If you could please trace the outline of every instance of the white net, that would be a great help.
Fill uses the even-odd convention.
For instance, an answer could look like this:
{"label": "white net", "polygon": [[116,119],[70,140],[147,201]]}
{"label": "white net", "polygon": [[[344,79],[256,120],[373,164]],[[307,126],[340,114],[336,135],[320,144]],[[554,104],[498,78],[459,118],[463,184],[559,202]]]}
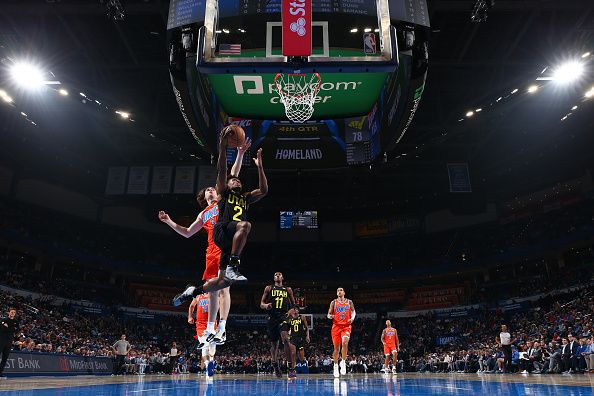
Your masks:
{"label": "white net", "polygon": [[314,112],[314,105],[315,99],[320,88],[321,78],[318,73],[312,73],[308,79],[308,74],[288,74],[278,73],[275,78],[275,84],[276,90],[285,108],[285,112],[288,119],[294,122],[301,123],[310,119]]}

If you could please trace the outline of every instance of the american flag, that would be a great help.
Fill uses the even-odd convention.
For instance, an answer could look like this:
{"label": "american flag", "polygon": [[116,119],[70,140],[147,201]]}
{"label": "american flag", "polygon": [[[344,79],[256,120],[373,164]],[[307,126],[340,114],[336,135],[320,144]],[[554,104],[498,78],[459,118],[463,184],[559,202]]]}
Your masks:
{"label": "american flag", "polygon": [[219,47],[219,54],[224,55],[242,54],[241,53],[241,44],[220,44]]}

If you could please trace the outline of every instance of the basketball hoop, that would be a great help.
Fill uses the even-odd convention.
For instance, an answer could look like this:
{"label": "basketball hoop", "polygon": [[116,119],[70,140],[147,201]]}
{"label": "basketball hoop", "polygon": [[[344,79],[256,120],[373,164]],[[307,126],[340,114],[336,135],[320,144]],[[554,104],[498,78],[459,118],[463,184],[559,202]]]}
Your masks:
{"label": "basketball hoop", "polygon": [[313,105],[321,84],[321,76],[317,73],[313,73],[308,82],[306,74],[288,74],[278,73],[275,77],[275,88],[285,108],[285,112],[288,119],[294,122],[301,123],[310,119],[314,111]]}

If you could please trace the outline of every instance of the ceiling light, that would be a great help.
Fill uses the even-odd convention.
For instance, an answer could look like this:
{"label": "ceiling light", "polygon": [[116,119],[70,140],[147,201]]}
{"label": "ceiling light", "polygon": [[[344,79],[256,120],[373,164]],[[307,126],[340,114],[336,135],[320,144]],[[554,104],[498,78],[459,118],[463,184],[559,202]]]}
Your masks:
{"label": "ceiling light", "polygon": [[578,107],[579,106],[575,105],[571,108],[572,111],[577,109]]}
{"label": "ceiling light", "polygon": [[41,87],[44,83],[44,74],[41,69],[34,65],[28,63],[20,62],[14,64],[10,69],[11,76],[14,81],[21,86],[28,89],[35,89]]}
{"label": "ceiling light", "polygon": [[531,85],[527,90],[528,93],[533,93],[537,91],[539,87],[536,85]]}
{"label": "ceiling light", "polygon": [[114,112],[118,114],[124,119],[128,119],[130,115],[129,113],[122,111],[118,110]]}
{"label": "ceiling light", "polygon": [[27,117],[27,114],[23,112],[20,113],[20,114],[25,117]]}
{"label": "ceiling light", "polygon": [[223,31],[222,29],[223,33],[229,34],[230,31],[227,29],[223,29]]}
{"label": "ceiling light", "polygon": [[594,96],[594,88],[590,90],[585,93],[585,97],[588,98],[592,98],[590,97]]}
{"label": "ceiling light", "polygon": [[559,83],[566,84],[574,81],[578,79],[583,74],[584,68],[583,63],[576,61],[571,61],[561,65],[554,70],[552,76],[554,81]]}
{"label": "ceiling light", "polygon": [[353,28],[349,31],[352,33],[357,33],[358,31],[358,29],[357,28]]}
{"label": "ceiling light", "polygon": [[478,108],[474,111],[477,113],[482,111],[482,108]]}
{"label": "ceiling light", "polygon": [[587,53],[582,54],[581,58],[582,56],[582,58],[586,58],[590,56],[592,54],[589,52],[585,52]]}
{"label": "ceiling light", "polygon": [[466,117],[471,117],[475,114],[474,113],[473,111],[469,111],[466,113]]}
{"label": "ceiling light", "polygon": [[504,98],[500,97],[496,99],[496,102],[498,102],[502,100]]}
{"label": "ceiling light", "polygon": [[514,94],[518,92],[518,89],[517,88],[513,90],[512,89],[511,94]]}
{"label": "ceiling light", "polygon": [[78,93],[81,94],[79,95],[86,98],[86,95],[82,92]]}
{"label": "ceiling light", "polygon": [[67,90],[63,89],[59,89],[59,91],[58,91],[60,95],[64,96],[68,96],[69,94]]}
{"label": "ceiling light", "polygon": [[364,32],[370,32],[373,30],[370,28],[366,28],[365,27]]}
{"label": "ceiling light", "polygon": [[3,101],[7,102],[8,103],[12,103],[13,101],[12,97],[11,97],[8,95],[2,95],[1,97]]}

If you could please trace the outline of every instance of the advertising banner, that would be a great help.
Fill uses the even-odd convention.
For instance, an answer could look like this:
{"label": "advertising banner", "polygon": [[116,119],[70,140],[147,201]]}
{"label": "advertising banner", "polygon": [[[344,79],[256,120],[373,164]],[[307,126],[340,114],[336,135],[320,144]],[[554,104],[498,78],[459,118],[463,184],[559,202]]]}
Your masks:
{"label": "advertising banner", "polygon": [[312,0],[282,0],[282,52],[284,56],[291,56],[304,57],[312,54]]}
{"label": "advertising banner", "polygon": [[112,374],[113,370],[113,363],[111,358],[103,357],[94,357],[76,356],[57,354],[35,353],[19,351],[12,351],[8,359],[5,368],[4,374],[19,376],[23,375],[107,375]]}
{"label": "advertising banner", "polygon": [[[275,73],[250,75],[214,74],[208,74],[209,81],[223,110],[230,116],[263,119],[286,119],[285,110],[275,90],[274,78]],[[333,119],[367,114],[377,100],[386,79],[388,73],[370,73],[324,73],[320,89],[315,100],[313,118]],[[353,95],[358,99],[353,101]]]}

